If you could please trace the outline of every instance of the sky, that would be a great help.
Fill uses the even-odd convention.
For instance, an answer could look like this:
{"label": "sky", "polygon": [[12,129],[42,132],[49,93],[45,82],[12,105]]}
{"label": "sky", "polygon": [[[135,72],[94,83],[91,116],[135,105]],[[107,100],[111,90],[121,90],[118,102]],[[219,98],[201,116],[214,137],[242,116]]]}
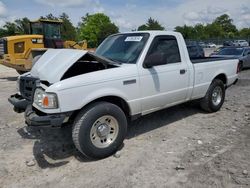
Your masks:
{"label": "sky", "polygon": [[198,23],[211,23],[216,17],[226,13],[234,20],[234,24],[239,28],[250,27],[250,0],[142,0],[125,0],[121,1],[115,0],[0,0],[0,27],[7,21],[12,21],[18,18],[27,17],[32,20],[33,20],[51,13],[56,16],[58,16],[63,12],[67,13],[75,26],[87,12],[89,14],[100,12],[108,15],[115,24],[119,27],[120,31],[130,31],[145,23],[149,17],[157,20],[168,30],[173,30],[177,26],[181,26],[185,24],[190,25],[194,25]]}

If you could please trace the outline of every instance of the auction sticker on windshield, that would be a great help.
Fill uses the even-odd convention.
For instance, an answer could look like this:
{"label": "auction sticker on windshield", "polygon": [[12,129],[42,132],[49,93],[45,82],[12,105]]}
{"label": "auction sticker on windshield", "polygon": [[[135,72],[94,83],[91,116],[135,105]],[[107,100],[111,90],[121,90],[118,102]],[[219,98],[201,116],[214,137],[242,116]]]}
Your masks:
{"label": "auction sticker on windshield", "polygon": [[126,37],[125,42],[140,42],[143,37],[141,36],[128,36],[130,37]]}

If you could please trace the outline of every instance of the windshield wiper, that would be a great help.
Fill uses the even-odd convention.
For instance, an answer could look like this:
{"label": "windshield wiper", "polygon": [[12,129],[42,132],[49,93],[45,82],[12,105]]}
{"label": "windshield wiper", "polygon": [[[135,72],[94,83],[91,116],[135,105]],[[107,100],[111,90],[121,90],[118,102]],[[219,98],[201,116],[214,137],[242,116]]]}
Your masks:
{"label": "windshield wiper", "polygon": [[91,52],[88,52],[88,54],[98,61],[105,64],[114,64],[112,65],[116,64],[120,64],[119,65],[123,63],[119,62],[118,62],[109,58],[99,55],[96,54]]}
{"label": "windshield wiper", "polygon": [[122,64],[122,62],[121,62],[109,57],[105,57],[108,59],[118,64]]}

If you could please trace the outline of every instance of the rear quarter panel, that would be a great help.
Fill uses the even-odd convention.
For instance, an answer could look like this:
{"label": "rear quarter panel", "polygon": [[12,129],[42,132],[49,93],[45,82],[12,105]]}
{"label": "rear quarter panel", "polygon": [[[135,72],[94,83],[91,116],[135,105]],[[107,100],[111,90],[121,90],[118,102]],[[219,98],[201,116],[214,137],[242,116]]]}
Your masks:
{"label": "rear quarter panel", "polygon": [[221,74],[225,75],[227,79],[227,83],[226,84],[227,86],[232,84],[238,78],[238,74],[236,73],[238,64],[238,60],[236,59],[231,59],[233,60],[228,60],[216,61],[200,63],[193,64],[194,70],[194,87],[191,99],[196,99],[204,97],[211,83],[215,77]]}

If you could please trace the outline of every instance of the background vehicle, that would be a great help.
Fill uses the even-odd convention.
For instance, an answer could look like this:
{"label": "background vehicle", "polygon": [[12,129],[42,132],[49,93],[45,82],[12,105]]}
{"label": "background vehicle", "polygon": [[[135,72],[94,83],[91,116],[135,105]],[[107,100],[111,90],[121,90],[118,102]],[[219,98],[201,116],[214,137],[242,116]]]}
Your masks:
{"label": "background vehicle", "polygon": [[212,43],[208,43],[207,46],[209,48],[216,48],[216,44]]}
{"label": "background vehicle", "polygon": [[232,41],[225,41],[223,42],[223,46],[226,46],[224,47],[229,46],[234,46],[234,42]]}
{"label": "background vehicle", "polygon": [[21,35],[5,37],[0,39],[0,63],[6,66],[13,68],[17,70],[17,72],[21,74],[30,70],[32,66],[32,62],[34,64],[43,53],[45,53],[48,48],[70,48],[83,49],[87,49],[87,45],[86,41],[83,41],[79,44],[73,41],[62,41],[61,36],[60,29],[62,22],[61,20],[56,20],[40,19],[36,21],[30,22],[30,35]]}
{"label": "background vehicle", "polygon": [[50,49],[39,59],[30,72],[20,76],[18,82],[20,92],[10,97],[9,101],[14,105],[14,109],[20,112],[25,110],[25,118],[28,125],[33,126],[59,126],[68,122],[73,124],[72,137],[76,148],[84,155],[90,158],[104,158],[114,153],[121,145],[126,135],[127,125],[127,120],[132,119],[178,104],[191,100],[200,99],[201,108],[209,112],[215,112],[220,109],[224,101],[226,88],[233,84],[237,81],[239,68],[238,59],[208,58],[190,59],[184,39],[180,33],[163,31],[144,31],[118,34],[108,37],[97,49],[95,53],[80,50],[66,49]]}
{"label": "background vehicle", "polygon": [[234,42],[234,46],[243,46],[241,47],[249,46],[248,42],[245,40],[235,40]]}
{"label": "background vehicle", "polygon": [[199,45],[201,44],[195,41],[186,41],[187,51],[188,49],[189,56],[191,59],[200,58],[206,57],[205,56],[205,54],[203,49],[201,45]]}
{"label": "background vehicle", "polygon": [[197,44],[203,48],[205,48],[206,47],[206,43],[204,42],[200,42]]}
{"label": "background vehicle", "polygon": [[211,57],[216,57],[231,58],[235,58],[239,59],[242,65],[241,69],[242,68],[250,68],[250,47],[224,47],[216,54],[212,54]]}

